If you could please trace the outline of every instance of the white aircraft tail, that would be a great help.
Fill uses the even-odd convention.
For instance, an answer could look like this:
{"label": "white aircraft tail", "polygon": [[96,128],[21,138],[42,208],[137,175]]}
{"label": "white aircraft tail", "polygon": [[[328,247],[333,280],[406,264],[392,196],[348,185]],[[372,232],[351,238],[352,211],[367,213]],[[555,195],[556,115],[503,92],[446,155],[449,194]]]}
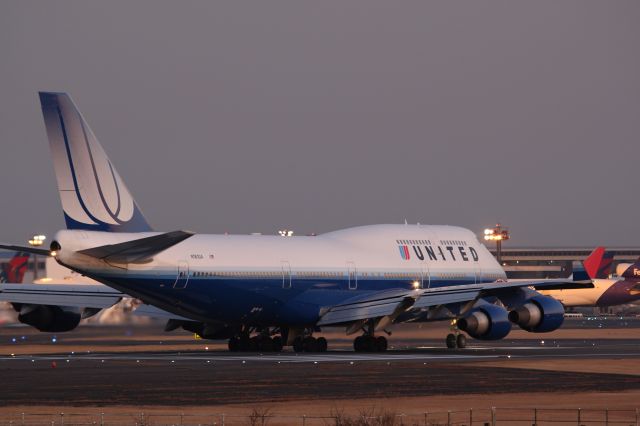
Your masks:
{"label": "white aircraft tail", "polygon": [[59,192],[68,229],[78,229],[114,232],[143,232],[152,230],[127,188],[93,133],[68,94],[64,93],[40,92],[39,95],[54,164]]}

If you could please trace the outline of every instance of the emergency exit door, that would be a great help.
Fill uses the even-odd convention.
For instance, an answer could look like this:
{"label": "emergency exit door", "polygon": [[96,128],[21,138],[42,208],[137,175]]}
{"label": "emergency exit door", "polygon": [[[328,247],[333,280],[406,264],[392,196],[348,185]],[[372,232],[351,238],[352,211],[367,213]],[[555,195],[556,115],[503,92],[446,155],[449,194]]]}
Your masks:
{"label": "emergency exit door", "polygon": [[348,282],[348,286],[349,290],[356,290],[357,288],[357,270],[354,262],[347,262]]}
{"label": "emergency exit door", "polygon": [[177,277],[173,287],[175,289],[184,289],[187,285],[189,278],[189,264],[185,261],[180,261],[178,264]]}

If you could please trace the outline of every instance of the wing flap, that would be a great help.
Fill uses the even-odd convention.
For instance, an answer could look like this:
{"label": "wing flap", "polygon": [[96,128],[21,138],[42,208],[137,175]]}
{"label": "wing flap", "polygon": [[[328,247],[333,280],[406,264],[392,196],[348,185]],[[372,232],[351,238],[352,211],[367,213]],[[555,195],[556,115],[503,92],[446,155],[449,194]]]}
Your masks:
{"label": "wing flap", "polygon": [[51,254],[50,250],[43,249],[39,249],[34,247],[21,246],[9,244],[0,243],[0,249],[8,250],[13,251],[18,251],[31,253],[39,255],[48,256]]}
{"label": "wing flap", "polygon": [[403,289],[393,289],[393,290],[358,296],[338,305],[325,308],[318,325],[332,325],[391,315],[402,302],[406,303],[405,299],[412,298],[414,302],[419,294],[416,290],[411,291]]}
{"label": "wing flap", "polygon": [[475,299],[480,294],[481,290],[478,286],[475,285],[471,286],[459,286],[465,288],[459,288],[451,287],[444,289],[431,289],[425,290],[413,307],[416,309],[448,304],[466,302]]}

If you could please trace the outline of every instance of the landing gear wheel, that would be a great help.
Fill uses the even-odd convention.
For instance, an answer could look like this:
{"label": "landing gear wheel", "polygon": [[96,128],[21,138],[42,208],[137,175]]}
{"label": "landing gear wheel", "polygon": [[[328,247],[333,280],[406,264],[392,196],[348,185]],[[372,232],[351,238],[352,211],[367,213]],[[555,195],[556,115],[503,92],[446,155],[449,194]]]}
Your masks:
{"label": "landing gear wheel", "polygon": [[258,338],[258,347],[259,351],[264,352],[273,352],[274,350],[274,346],[273,342],[270,337],[267,336],[265,337]]}
{"label": "landing gear wheel", "polygon": [[296,337],[293,342],[293,345],[292,345],[295,352],[301,352],[304,350],[303,341],[302,337]]}
{"label": "landing gear wheel", "polygon": [[447,348],[451,349],[455,349],[457,345],[457,342],[456,335],[452,333],[451,333],[447,335],[446,340],[446,344]]}
{"label": "landing gear wheel", "polygon": [[238,351],[243,352],[249,351],[250,349],[250,339],[246,336],[242,336],[238,338],[239,345],[238,343]]}
{"label": "landing gear wheel", "polygon": [[316,339],[316,348],[317,352],[326,352],[328,347],[328,343],[325,337],[320,337]]}
{"label": "landing gear wheel", "polygon": [[465,335],[463,334],[459,334],[456,339],[456,346],[461,349],[465,348],[467,344],[467,339]]}
{"label": "landing gear wheel", "polygon": [[387,350],[388,346],[387,339],[383,336],[378,336],[375,340],[375,350],[379,352],[383,352]]}
{"label": "landing gear wheel", "polygon": [[317,348],[317,344],[316,339],[310,336],[304,339],[303,344],[304,352],[316,352]]}
{"label": "landing gear wheel", "polygon": [[282,338],[278,336],[272,339],[273,351],[276,352],[281,352],[283,348]]}
{"label": "landing gear wheel", "polygon": [[376,350],[376,339],[374,336],[368,335],[366,336],[365,337],[365,351],[368,352],[375,352]]}
{"label": "landing gear wheel", "polygon": [[355,352],[362,352],[365,350],[364,341],[365,340],[364,336],[359,336],[354,339],[354,348]]}
{"label": "landing gear wheel", "polygon": [[355,338],[354,343],[354,350],[357,352],[381,352],[386,351],[388,346],[387,339],[382,336],[377,337],[369,335],[362,335]]}
{"label": "landing gear wheel", "polygon": [[260,341],[258,337],[256,336],[249,338],[248,347],[248,351],[253,352],[257,352],[259,349],[260,345]]}
{"label": "landing gear wheel", "polygon": [[228,348],[230,352],[238,352],[240,349],[240,339],[236,337],[232,337],[231,339],[230,337],[228,344]]}

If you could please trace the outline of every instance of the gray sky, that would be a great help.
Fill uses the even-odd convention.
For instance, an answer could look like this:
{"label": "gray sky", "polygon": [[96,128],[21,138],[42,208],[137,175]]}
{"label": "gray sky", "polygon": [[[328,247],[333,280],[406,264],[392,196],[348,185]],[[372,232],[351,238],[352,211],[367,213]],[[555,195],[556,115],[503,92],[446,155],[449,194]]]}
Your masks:
{"label": "gray sky", "polygon": [[339,1],[306,2],[294,1],[168,2],[2,1],[0,5],[0,175],[4,192],[0,212],[0,241],[21,242],[35,231],[51,234],[64,225],[36,91],[69,91],[152,224],[159,230],[189,229],[200,232],[272,232],[285,226],[300,233],[319,232],[364,224],[413,222],[462,225],[478,232],[498,219],[512,228],[512,245],[640,245],[640,226],[637,161],[640,156],[640,1],[435,2]]}

